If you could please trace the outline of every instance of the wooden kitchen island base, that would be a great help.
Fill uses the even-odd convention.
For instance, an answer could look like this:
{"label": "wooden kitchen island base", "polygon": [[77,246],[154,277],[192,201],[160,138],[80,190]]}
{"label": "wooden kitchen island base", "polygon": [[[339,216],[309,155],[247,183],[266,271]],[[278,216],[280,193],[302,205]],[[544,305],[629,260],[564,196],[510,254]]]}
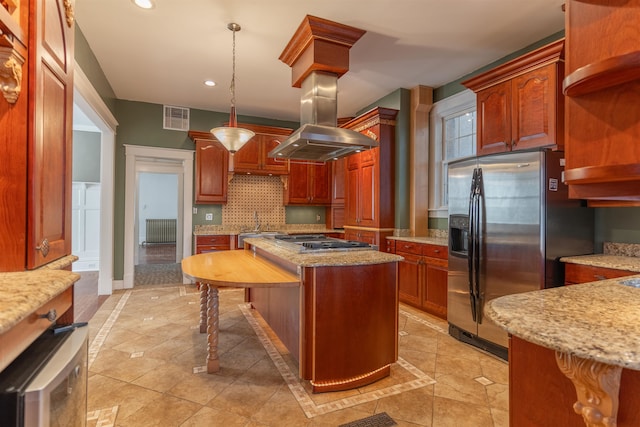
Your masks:
{"label": "wooden kitchen island base", "polygon": [[226,251],[201,254],[184,259],[182,263],[183,273],[200,283],[201,307],[206,308],[201,315],[201,332],[206,324],[208,352],[207,361],[207,373],[219,371],[218,344],[218,286],[242,287],[246,289],[246,299],[275,333],[298,363],[300,379],[310,380],[313,392],[345,390],[369,384],[390,375],[390,365],[397,361],[398,331],[397,261],[400,257],[372,250],[350,253],[299,255],[274,247],[260,239],[247,239],[244,251]]}

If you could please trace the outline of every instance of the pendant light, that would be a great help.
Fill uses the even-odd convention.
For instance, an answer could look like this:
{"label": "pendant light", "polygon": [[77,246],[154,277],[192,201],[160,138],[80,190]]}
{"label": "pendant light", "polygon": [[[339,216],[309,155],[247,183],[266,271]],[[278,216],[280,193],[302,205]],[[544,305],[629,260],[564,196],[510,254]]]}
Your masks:
{"label": "pendant light", "polygon": [[237,121],[235,105],[235,36],[236,32],[241,30],[240,25],[235,23],[229,23],[227,28],[233,32],[233,50],[232,77],[230,86],[231,98],[231,104],[230,117],[228,125],[214,128],[210,131],[217,139],[230,153],[236,153],[243,145],[256,134],[249,130],[237,127]]}

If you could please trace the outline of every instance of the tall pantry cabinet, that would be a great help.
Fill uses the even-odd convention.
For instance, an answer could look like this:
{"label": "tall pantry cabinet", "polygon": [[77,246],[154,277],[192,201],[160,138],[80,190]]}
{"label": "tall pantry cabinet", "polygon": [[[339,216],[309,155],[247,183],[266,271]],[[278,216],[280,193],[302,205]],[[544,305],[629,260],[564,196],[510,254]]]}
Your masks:
{"label": "tall pantry cabinet", "polygon": [[0,259],[0,271],[18,271],[36,268],[71,253],[71,180],[74,38],[73,2],[69,0],[14,0],[0,3],[0,77],[2,92],[0,99],[0,157],[4,160],[0,171],[0,245],[4,254]]}

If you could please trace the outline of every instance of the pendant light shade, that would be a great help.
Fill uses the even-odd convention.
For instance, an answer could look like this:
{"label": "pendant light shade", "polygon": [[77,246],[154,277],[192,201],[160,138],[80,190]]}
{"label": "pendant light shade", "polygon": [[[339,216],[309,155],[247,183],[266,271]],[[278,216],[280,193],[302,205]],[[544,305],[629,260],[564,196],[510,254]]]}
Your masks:
{"label": "pendant light shade", "polygon": [[256,134],[249,130],[237,127],[237,121],[235,103],[235,33],[241,29],[240,25],[235,23],[231,23],[226,27],[233,32],[233,49],[232,76],[230,88],[231,96],[231,102],[230,117],[228,125],[211,129],[211,132],[216,138],[229,152],[234,153],[244,146],[245,143]]}

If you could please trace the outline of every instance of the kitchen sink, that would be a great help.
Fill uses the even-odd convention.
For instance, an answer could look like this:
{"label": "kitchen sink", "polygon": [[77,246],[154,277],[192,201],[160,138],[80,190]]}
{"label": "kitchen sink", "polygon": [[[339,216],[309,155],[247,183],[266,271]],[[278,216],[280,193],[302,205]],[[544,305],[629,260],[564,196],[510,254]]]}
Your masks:
{"label": "kitchen sink", "polygon": [[280,235],[287,234],[282,232],[272,231],[262,231],[254,232],[243,232],[238,235],[238,247],[243,249],[244,243],[244,239],[249,238],[272,237],[276,235]]}

